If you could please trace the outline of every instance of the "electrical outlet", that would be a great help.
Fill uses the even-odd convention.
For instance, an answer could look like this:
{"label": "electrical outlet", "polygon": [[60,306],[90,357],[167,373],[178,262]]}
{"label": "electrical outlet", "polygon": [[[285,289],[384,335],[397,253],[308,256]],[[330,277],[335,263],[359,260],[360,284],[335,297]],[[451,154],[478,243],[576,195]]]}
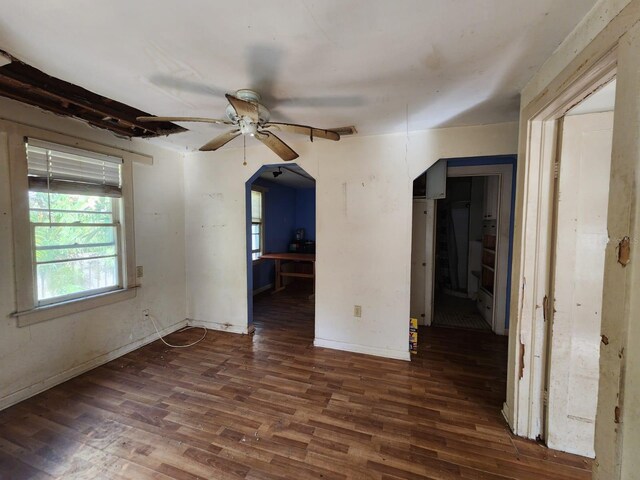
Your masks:
{"label": "electrical outlet", "polygon": [[356,317],[360,318],[362,315],[362,307],[359,305],[354,305],[354,317]]}
{"label": "electrical outlet", "polygon": [[143,312],[142,313],[143,317],[145,320],[149,318],[150,313],[149,309],[145,309],[141,311]]}
{"label": "electrical outlet", "polygon": [[138,278],[142,278],[144,273],[143,268],[143,266],[136,266],[136,277]]}

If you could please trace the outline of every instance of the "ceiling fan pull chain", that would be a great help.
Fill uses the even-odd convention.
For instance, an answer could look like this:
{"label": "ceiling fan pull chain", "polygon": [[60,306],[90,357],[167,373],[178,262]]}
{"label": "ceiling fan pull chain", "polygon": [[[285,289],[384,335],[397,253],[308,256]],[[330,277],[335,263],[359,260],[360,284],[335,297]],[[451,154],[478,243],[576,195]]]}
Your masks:
{"label": "ceiling fan pull chain", "polygon": [[310,140],[313,144],[314,139],[313,138],[313,129],[310,129]]}
{"label": "ceiling fan pull chain", "polygon": [[243,135],[243,165],[245,166],[247,165],[246,158],[246,137],[247,136]]}

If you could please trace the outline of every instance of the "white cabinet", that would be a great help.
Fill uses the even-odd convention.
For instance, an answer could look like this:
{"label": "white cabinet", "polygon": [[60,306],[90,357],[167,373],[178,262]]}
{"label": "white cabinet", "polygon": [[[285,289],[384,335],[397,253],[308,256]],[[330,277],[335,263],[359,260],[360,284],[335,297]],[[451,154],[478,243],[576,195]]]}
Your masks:
{"label": "white cabinet", "polygon": [[481,288],[478,292],[477,303],[477,307],[479,311],[487,323],[493,328],[493,305],[494,297]]}
{"label": "white cabinet", "polygon": [[484,200],[483,204],[484,208],[483,218],[486,220],[490,220],[497,219],[498,215],[499,182],[500,178],[497,174],[485,177]]}

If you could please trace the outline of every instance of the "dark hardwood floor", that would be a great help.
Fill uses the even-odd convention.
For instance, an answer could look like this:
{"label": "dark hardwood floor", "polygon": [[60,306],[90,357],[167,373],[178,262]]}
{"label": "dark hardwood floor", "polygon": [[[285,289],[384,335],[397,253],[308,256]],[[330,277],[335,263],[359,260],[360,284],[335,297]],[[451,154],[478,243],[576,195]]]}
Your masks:
{"label": "dark hardwood floor", "polygon": [[[286,292],[276,295],[265,294],[255,300],[255,334],[250,337],[210,331],[204,341],[189,349],[169,349],[158,341],[8,409],[0,413],[0,479],[60,478],[174,479],[344,479],[544,479],[565,480],[590,478],[590,460],[561,453],[512,436],[500,414],[505,388],[506,362],[506,340],[485,332],[433,328],[420,331],[420,353],[411,363],[313,347],[313,304],[306,300],[307,292]],[[201,334],[194,330],[170,335],[172,342],[190,342]]]}

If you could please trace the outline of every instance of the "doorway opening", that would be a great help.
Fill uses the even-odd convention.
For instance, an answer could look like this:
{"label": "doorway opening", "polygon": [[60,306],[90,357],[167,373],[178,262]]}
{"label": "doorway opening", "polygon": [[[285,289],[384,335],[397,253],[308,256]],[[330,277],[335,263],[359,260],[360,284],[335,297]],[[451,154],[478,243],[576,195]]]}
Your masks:
{"label": "doorway opening", "polygon": [[316,202],[315,179],[296,164],[263,166],[246,184],[247,196],[247,265],[249,321],[255,331],[262,328],[286,332],[283,336],[283,342],[288,334],[314,341],[316,221]]}
{"label": "doorway opening", "polygon": [[546,337],[547,349],[543,418],[544,424],[544,436],[548,447],[594,458],[595,422],[598,396],[602,300],[604,284],[605,251],[608,241],[607,222],[616,83],[614,79],[567,112],[558,121],[556,154],[552,186],[551,251],[549,266],[549,291],[545,297],[547,325]]}
{"label": "doorway opening", "polygon": [[497,214],[498,189],[499,177],[495,176],[447,177],[447,197],[436,200],[435,254],[434,309],[433,326],[453,328],[466,328],[480,330],[491,330],[493,323],[493,300],[495,285]]}
{"label": "doorway opening", "polygon": [[411,317],[419,319],[419,323],[426,326],[461,328],[490,331],[500,335],[507,335],[509,326],[509,308],[515,176],[516,156],[496,156],[441,160],[414,181],[414,204],[412,250]]}
{"label": "doorway opening", "polygon": [[[609,381],[599,376],[602,359],[616,362],[617,349],[601,349],[602,310],[617,308],[610,302],[603,302],[603,298],[612,295],[614,282],[605,284],[604,254],[615,252],[620,238],[609,238],[614,207],[609,200],[618,193],[608,189],[615,177],[609,170],[612,157],[612,144],[607,146],[609,125],[590,125],[578,118],[583,114],[614,118],[617,51],[612,49],[570,83],[526,107],[522,114],[528,126],[522,147],[527,169],[519,177],[521,214],[517,235],[519,253],[514,265],[517,270],[514,282],[513,309],[518,312],[518,322],[510,336],[508,394],[502,412],[516,435],[540,439],[553,448],[592,457],[595,451],[610,448],[602,440],[594,448],[595,430],[611,431],[610,424],[603,420],[617,402],[615,389],[602,392],[597,389]],[[587,109],[588,105],[598,103],[607,96],[606,107],[596,106],[596,110]]]}

